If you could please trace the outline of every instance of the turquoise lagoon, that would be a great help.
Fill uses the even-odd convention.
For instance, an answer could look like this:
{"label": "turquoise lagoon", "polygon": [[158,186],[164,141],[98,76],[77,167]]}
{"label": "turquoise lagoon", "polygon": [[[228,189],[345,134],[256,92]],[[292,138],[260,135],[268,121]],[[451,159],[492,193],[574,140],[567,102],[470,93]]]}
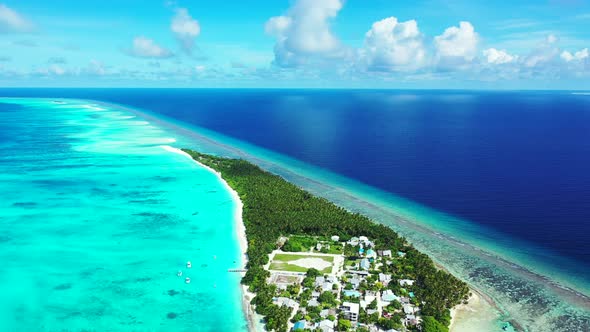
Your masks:
{"label": "turquoise lagoon", "polygon": [[[79,100],[23,99],[0,99],[0,276],[0,331],[238,331],[247,329],[238,274],[226,272],[242,264],[234,220],[235,203],[216,176],[184,156],[167,151],[161,147],[175,142],[169,133],[124,110]],[[192,261],[192,268],[186,268],[186,261]]]}

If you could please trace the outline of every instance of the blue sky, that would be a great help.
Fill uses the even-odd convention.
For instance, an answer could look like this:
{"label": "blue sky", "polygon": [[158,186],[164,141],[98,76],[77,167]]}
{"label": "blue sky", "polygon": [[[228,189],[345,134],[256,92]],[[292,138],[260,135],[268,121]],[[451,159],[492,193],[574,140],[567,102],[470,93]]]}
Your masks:
{"label": "blue sky", "polygon": [[590,0],[491,1],[427,0],[319,0],[227,1],[104,0],[100,1],[44,0],[0,0],[0,86],[177,87],[304,87],[539,89],[590,89]]}

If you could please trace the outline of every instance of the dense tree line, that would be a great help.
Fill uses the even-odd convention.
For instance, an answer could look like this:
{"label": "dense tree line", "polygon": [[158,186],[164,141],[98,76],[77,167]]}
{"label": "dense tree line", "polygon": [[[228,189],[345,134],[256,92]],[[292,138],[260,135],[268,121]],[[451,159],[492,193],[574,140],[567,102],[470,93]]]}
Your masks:
{"label": "dense tree line", "polygon": [[268,256],[276,247],[279,236],[298,235],[327,236],[338,235],[343,241],[354,236],[366,236],[375,241],[376,247],[406,252],[406,266],[412,267],[410,272],[417,282],[416,295],[425,303],[422,307],[423,314],[429,316],[448,327],[449,322],[449,309],[467,297],[468,289],[466,284],[444,271],[437,270],[431,259],[413,248],[401,237],[390,228],[372,221],[366,217],[357,213],[352,213],[322,198],[316,197],[276,175],[267,172],[244,160],[221,158],[203,154],[189,150],[184,150],[196,160],[218,171],[227,182],[239,195],[244,205],[243,215],[248,243],[248,254],[247,273],[241,282],[258,294],[253,301],[256,306],[256,311],[266,316],[267,326],[270,330],[285,331],[288,317],[286,308],[279,308],[271,302],[275,289],[266,283],[269,273],[261,267],[268,262]]}

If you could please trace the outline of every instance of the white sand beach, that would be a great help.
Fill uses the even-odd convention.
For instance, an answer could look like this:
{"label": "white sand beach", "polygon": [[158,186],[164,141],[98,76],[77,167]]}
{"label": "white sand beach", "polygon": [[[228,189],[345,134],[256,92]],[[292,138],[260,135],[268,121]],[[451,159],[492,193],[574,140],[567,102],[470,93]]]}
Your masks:
{"label": "white sand beach", "polygon": [[[248,244],[242,215],[243,203],[240,199],[238,193],[230,187],[222,177],[220,173],[213,169],[193,159],[190,155],[179,149],[168,146],[162,146],[162,148],[168,151],[180,154],[185,156],[217,176],[224,187],[230,194],[235,204],[234,218],[236,230],[236,238],[238,241],[242,255],[241,260],[241,268],[245,269],[248,259],[246,253]],[[261,322],[262,316],[256,314],[250,303],[256,294],[249,291],[247,286],[241,284],[242,293],[243,297],[242,302],[243,309],[247,318],[250,331],[262,331],[263,327],[257,322]]]}
{"label": "white sand beach", "polygon": [[455,307],[451,310],[451,318],[450,332],[462,332],[485,331],[497,331],[498,312],[491,302],[487,300],[485,296],[471,288],[471,295],[468,301],[468,304],[462,304]]}

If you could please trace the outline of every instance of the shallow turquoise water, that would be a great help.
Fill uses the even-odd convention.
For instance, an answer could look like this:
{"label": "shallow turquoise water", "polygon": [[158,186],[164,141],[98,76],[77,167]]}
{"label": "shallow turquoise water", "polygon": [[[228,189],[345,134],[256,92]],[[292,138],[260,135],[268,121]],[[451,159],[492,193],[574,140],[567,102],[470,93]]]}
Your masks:
{"label": "shallow turquoise water", "polygon": [[[123,110],[71,100],[58,103],[48,99],[0,99],[0,331],[237,331],[247,329],[241,306],[240,276],[226,271],[241,264],[233,217],[234,203],[216,176],[183,156],[166,151],[161,146],[175,142],[169,134]],[[194,264],[190,270],[184,266],[189,259]],[[179,269],[185,272],[181,278],[176,275]],[[183,280],[186,276],[192,278],[189,285]]]}

